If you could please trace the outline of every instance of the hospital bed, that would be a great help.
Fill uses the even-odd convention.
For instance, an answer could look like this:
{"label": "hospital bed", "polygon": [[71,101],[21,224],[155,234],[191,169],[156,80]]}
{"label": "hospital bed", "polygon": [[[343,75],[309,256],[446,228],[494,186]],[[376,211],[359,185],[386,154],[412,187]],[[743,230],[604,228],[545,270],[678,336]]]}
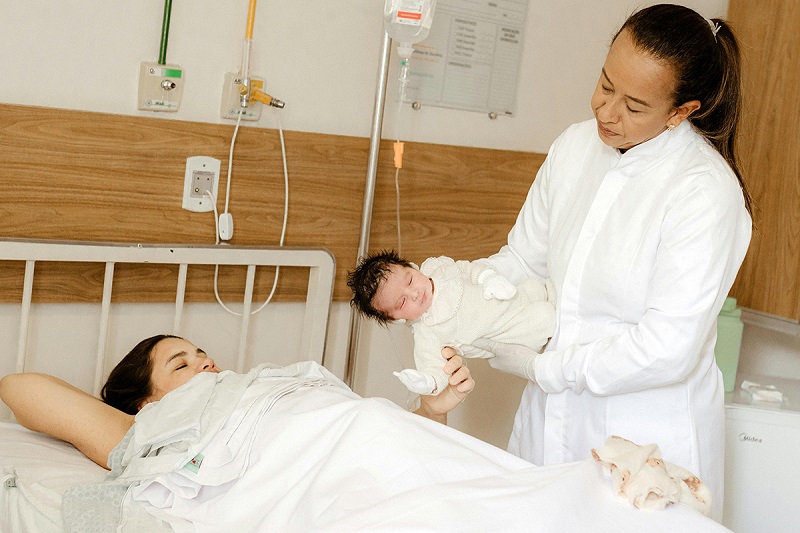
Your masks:
{"label": "hospital bed", "polygon": [[[197,523],[182,516],[171,520],[149,509],[145,514],[158,515],[160,529],[215,530],[214,517],[222,517],[224,526],[249,531],[614,531],[726,531],[723,527],[684,505],[672,505],[662,511],[641,511],[612,493],[611,484],[599,465],[590,461],[540,468],[462,433],[410,413],[383,399],[360,399],[330,373],[330,379],[278,396],[258,417],[267,429],[255,429],[255,451],[242,475],[223,487],[211,501],[196,502]],[[247,353],[254,328],[250,317],[257,268],[275,265],[308,269],[308,280],[303,313],[297,314],[301,339],[293,359],[324,363],[325,343],[334,276],[334,260],[325,250],[263,247],[146,245],[0,240],[0,262],[22,265],[21,298],[14,314],[18,324],[16,343],[7,338],[1,358],[14,360],[13,371],[27,371],[35,323],[31,318],[38,268],[44,263],[98,263],[102,265],[101,295],[97,306],[96,351],[83,366],[91,374],[94,393],[99,389],[115,354],[108,354],[110,332],[119,327],[114,324],[114,276],[119,264],[171,265],[176,272],[173,317],[163,332],[181,334],[186,330],[185,295],[190,270],[200,265],[235,265],[246,270],[237,339],[231,343],[238,372],[255,359]],[[27,430],[11,420],[0,422],[0,531],[64,531],[62,510],[65,494],[103,482],[108,473],[64,442]],[[128,502],[139,513],[146,507],[139,501]],[[139,276],[140,284],[151,278]],[[128,530],[137,530],[134,520]]]}

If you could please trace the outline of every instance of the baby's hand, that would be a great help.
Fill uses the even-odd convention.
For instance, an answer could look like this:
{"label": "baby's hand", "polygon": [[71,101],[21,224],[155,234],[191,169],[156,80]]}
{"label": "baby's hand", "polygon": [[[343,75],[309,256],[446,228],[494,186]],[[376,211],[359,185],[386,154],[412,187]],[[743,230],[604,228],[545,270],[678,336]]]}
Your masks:
{"label": "baby's hand", "polygon": [[516,292],[516,288],[512,283],[492,269],[486,269],[478,277],[478,282],[483,288],[483,297],[487,300],[491,299],[504,300],[508,300],[515,296]]}
{"label": "baby's hand", "polygon": [[393,372],[394,375],[406,386],[408,390],[417,394],[426,395],[434,393],[436,388],[436,383],[434,379],[431,375],[423,373],[413,369],[405,369],[399,372]]}

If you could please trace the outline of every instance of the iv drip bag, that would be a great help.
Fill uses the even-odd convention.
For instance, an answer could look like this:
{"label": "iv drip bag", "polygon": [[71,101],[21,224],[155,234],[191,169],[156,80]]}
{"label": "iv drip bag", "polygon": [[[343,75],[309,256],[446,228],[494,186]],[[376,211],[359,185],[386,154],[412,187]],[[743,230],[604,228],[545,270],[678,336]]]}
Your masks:
{"label": "iv drip bag", "polygon": [[398,54],[405,59],[409,59],[414,51],[412,45],[425,39],[429,34],[434,12],[436,0],[385,0],[384,22],[385,30],[394,41],[399,43]]}

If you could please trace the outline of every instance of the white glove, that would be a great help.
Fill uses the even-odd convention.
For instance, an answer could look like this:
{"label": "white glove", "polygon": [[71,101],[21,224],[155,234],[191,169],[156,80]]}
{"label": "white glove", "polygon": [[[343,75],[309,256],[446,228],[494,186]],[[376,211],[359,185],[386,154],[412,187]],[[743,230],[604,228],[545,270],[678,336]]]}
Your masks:
{"label": "white glove", "polygon": [[488,361],[491,367],[504,372],[516,375],[531,381],[535,381],[535,359],[538,353],[534,350],[526,346],[499,342],[484,338],[478,338],[469,345],[462,345],[461,350],[465,353],[465,357],[469,357],[468,352],[474,357],[481,357],[480,353],[488,353],[493,356]]}
{"label": "white glove", "polygon": [[509,300],[516,294],[517,290],[515,286],[508,280],[492,269],[486,269],[479,274],[477,281],[483,288],[483,297],[487,300],[493,299],[502,300]]}

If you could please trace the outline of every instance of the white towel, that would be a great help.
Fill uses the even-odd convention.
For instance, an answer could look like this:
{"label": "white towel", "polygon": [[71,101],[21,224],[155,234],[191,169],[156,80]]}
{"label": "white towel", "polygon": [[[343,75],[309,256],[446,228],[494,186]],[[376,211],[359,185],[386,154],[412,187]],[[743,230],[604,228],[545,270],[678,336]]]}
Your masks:
{"label": "white towel", "polygon": [[779,404],[784,402],[784,394],[773,385],[762,386],[761,384],[744,380],[741,385],[741,390],[749,394],[752,401],[761,402],[777,403]]}
{"label": "white towel", "polygon": [[684,503],[706,515],[711,511],[711,491],[695,475],[679,466],[663,461],[660,450],[656,444],[650,444],[641,446],[618,436],[610,436],[604,445],[592,450],[593,458],[602,464],[606,473],[610,475],[613,488],[617,494],[627,499],[639,509],[662,509],[671,503]]}

